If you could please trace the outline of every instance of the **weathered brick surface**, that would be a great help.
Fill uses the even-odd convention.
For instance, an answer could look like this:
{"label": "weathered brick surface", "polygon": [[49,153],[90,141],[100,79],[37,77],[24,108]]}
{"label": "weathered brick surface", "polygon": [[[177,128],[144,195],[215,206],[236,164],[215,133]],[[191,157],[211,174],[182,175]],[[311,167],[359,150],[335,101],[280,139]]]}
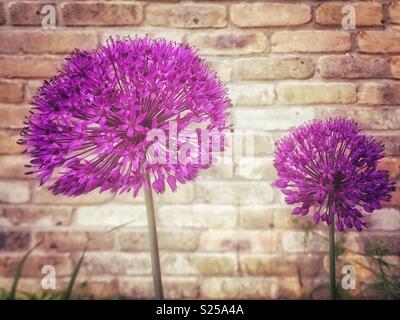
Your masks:
{"label": "weathered brick surface", "polygon": [[342,31],[337,31],[320,30],[316,31],[282,31],[274,33],[271,40],[271,50],[274,52],[328,52],[344,52],[350,50],[351,46],[351,38],[349,33]]}
{"label": "weathered brick surface", "polygon": [[260,58],[246,58],[238,60],[236,64],[236,71],[239,78],[243,80],[261,80],[284,79],[306,79],[312,76],[314,72],[314,67],[311,59],[298,57],[292,58],[291,57],[285,58]]}
{"label": "weathered brick surface", "polygon": [[399,42],[400,38],[400,32],[380,31],[361,31],[358,35],[358,44],[360,52],[373,53],[396,53],[400,52],[400,46]]}
{"label": "weathered brick surface", "polygon": [[[356,26],[366,26],[381,25],[383,22],[383,8],[382,4],[374,2],[357,2],[349,4],[354,8],[356,16]],[[337,2],[335,3],[324,3],[319,6],[316,12],[316,22],[323,25],[341,25],[344,17],[347,12],[347,9],[343,14],[342,11],[343,7],[349,3],[345,3]]]}
{"label": "weathered brick surface", "polygon": [[185,4],[178,6],[170,4],[151,3],[146,6],[146,21],[148,21],[150,25],[157,26],[162,26],[182,28],[207,28],[205,27],[218,28],[225,27],[227,22],[226,21],[227,11],[224,5],[210,4]]}
{"label": "weathered brick surface", "polygon": [[277,87],[277,97],[279,102],[283,104],[290,104],[294,105],[303,104],[343,104],[354,103],[356,100],[356,88],[354,84],[350,83],[295,83],[297,84],[288,83],[286,84],[282,84]]}
{"label": "weathered brick surface", "polygon": [[21,103],[24,97],[24,87],[22,83],[21,82],[13,81],[0,80],[0,102],[7,103]]}
{"label": "weathered brick surface", "polygon": [[51,56],[46,57],[40,56],[17,56],[0,56],[0,76],[8,78],[47,78],[52,76],[60,65],[63,59],[59,57]]}
{"label": "weathered brick surface", "polygon": [[[18,294],[41,291],[42,266],[53,265],[56,269],[58,290],[66,288],[68,279],[84,248],[88,248],[72,297],[105,298],[116,297],[140,299],[153,297],[153,291],[144,192],[133,198],[131,193],[116,195],[94,191],[87,195],[76,197],[55,196],[24,173],[28,158],[22,155],[24,148],[16,143],[32,98],[45,79],[52,77],[67,55],[76,48],[83,50],[96,48],[99,43],[106,44],[110,36],[163,38],[195,47],[208,65],[226,85],[233,105],[230,114],[233,130],[223,159],[210,169],[201,171],[194,182],[178,186],[178,191],[154,195],[165,296],[170,299],[297,299],[307,297],[317,286],[328,282],[328,246],[325,226],[312,227],[312,215],[301,217],[291,215],[292,207],[284,203],[282,194],[270,183],[277,177],[273,163],[275,143],[293,127],[315,118],[322,119],[340,115],[355,120],[365,132],[384,143],[387,157],[379,162],[378,168],[388,170],[397,187],[392,200],[366,219],[371,230],[361,233],[347,232],[344,238],[346,247],[354,251],[338,258],[338,276],[344,263],[357,267],[357,277],[361,279],[354,294],[359,294],[365,286],[364,281],[374,281],[370,262],[363,256],[376,242],[384,245],[389,251],[388,261],[397,266],[400,236],[400,94],[400,6],[398,1],[212,1],[59,1],[7,0],[0,3],[0,171],[0,289],[10,289],[18,263],[29,247],[43,241],[27,260],[18,288]],[[56,8],[56,30],[42,29],[42,7],[49,4]],[[343,30],[343,5],[352,5],[356,13],[356,30]],[[329,298],[329,290],[319,290],[312,298]]]}
{"label": "weathered brick surface", "polygon": [[0,53],[15,53],[19,52],[32,53],[53,53],[57,54],[62,53],[71,53],[75,48],[86,49],[92,49],[96,47],[98,43],[98,38],[95,32],[55,31],[48,32],[38,31],[0,31],[0,41],[2,45],[0,49]]}
{"label": "weathered brick surface", "polygon": [[391,22],[398,24],[400,23],[400,4],[395,2],[391,2],[389,6],[389,13]]}
{"label": "weathered brick surface", "polygon": [[311,20],[311,9],[308,5],[302,4],[257,3],[252,4],[248,3],[240,3],[231,5],[231,19],[234,24],[240,27],[262,27],[285,26],[292,26],[305,24]]}
{"label": "weathered brick surface", "polygon": [[394,75],[397,72],[392,69],[397,68],[393,65],[397,62],[392,61],[392,68],[388,59],[384,57],[365,55],[348,55],[344,56],[338,55],[330,55],[319,58],[319,69],[320,73],[323,77],[328,79],[333,78],[341,79],[342,78],[356,79],[371,78],[391,78],[391,68]]}
{"label": "weathered brick surface", "polygon": [[16,181],[0,181],[0,203],[25,203],[29,201],[30,197],[30,187],[28,182]]}
{"label": "weathered brick surface", "polygon": [[42,8],[46,5],[50,5],[55,6],[55,2],[47,2],[25,1],[16,1],[8,4],[9,14],[10,18],[10,22],[12,25],[31,26],[38,26],[42,24],[42,20],[46,14],[42,14]]}
{"label": "weathered brick surface", "polygon": [[140,24],[143,19],[143,15],[142,4],[138,3],[126,3],[122,2],[108,3],[100,2],[94,3],[76,2],[78,3],[71,2],[61,4],[62,17],[65,25],[72,26],[86,26],[90,25],[99,26],[113,26],[136,25]]}
{"label": "weathered brick surface", "polygon": [[221,33],[197,33],[189,34],[186,38],[186,42],[200,49],[200,53],[208,55],[241,55],[265,52],[268,48],[268,42],[266,36],[261,32],[241,32],[239,33],[235,32],[225,33],[219,32]]}

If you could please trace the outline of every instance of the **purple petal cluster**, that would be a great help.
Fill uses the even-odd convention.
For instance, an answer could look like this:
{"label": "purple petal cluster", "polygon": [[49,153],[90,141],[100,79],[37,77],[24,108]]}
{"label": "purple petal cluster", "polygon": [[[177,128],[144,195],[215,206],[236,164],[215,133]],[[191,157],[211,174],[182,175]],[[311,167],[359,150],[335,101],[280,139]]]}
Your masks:
{"label": "purple petal cluster", "polygon": [[340,118],[335,118],[324,121],[315,120],[294,129],[289,136],[283,138],[277,145],[275,156],[274,165],[277,170],[278,178],[274,183],[283,193],[287,204],[297,204],[291,214],[298,215],[307,215],[312,210],[315,225],[321,220],[329,224],[335,221],[337,230],[342,231],[346,228],[354,228],[359,231],[369,226],[363,219],[363,212],[371,213],[376,209],[381,209],[381,201],[390,201],[391,197],[390,192],[395,190],[394,183],[389,181],[389,172],[384,170],[377,170],[377,162],[384,157],[384,146],[371,137],[361,134],[358,125],[353,121]]}
{"label": "purple petal cluster", "polygon": [[[184,183],[193,180],[201,169],[207,168],[212,165],[212,145],[200,148],[201,155],[211,161],[204,163],[190,162],[153,163],[146,154],[152,141],[147,141],[146,136],[152,129],[159,129],[168,134],[169,124],[173,121],[176,125],[178,133],[188,128],[204,128],[217,135],[230,127],[227,123],[229,109],[231,105],[225,87],[193,49],[186,45],[147,38],[109,39],[106,45],[92,51],[75,51],[66,61],[57,74],[40,88],[33,100],[31,113],[22,132],[20,143],[26,145],[26,152],[31,158],[28,174],[35,173],[43,184],[51,178],[50,190],[55,194],[77,196],[98,188],[102,191],[109,190],[114,193],[132,192],[135,197],[143,185],[147,188],[145,174],[150,173],[153,182],[151,187],[157,192],[164,192],[166,183],[175,191],[177,182]],[[183,145],[178,143],[177,149]],[[219,151],[223,150],[224,142]]]}

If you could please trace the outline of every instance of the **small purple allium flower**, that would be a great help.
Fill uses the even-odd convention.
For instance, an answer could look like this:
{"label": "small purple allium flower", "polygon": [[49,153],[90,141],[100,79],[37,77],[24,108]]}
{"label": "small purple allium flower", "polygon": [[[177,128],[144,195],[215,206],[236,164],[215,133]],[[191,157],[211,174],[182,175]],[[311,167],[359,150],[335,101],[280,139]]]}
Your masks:
{"label": "small purple allium flower", "polygon": [[369,226],[363,220],[362,210],[368,213],[381,208],[381,201],[390,201],[391,197],[390,192],[395,191],[394,182],[389,181],[388,171],[382,170],[377,170],[377,162],[384,157],[384,146],[372,138],[361,134],[356,122],[340,118],[323,121],[315,120],[294,129],[289,136],[282,139],[277,145],[275,156],[274,165],[277,170],[278,178],[274,183],[283,193],[287,204],[299,204],[291,213],[295,215],[307,215],[311,207],[315,208],[314,215],[315,225],[321,220],[329,225],[336,219],[336,227],[340,232],[346,228],[354,228],[359,231]]}
{"label": "small purple allium flower", "polygon": [[[228,112],[231,105],[224,86],[201,58],[189,46],[161,40],[154,40],[147,38],[109,40],[106,45],[92,51],[75,51],[68,59],[57,75],[41,87],[32,102],[33,108],[23,131],[20,143],[27,146],[26,153],[32,158],[28,174],[36,173],[42,184],[54,176],[58,179],[48,188],[55,194],[77,196],[98,188],[102,191],[109,190],[114,193],[132,191],[135,197],[143,185],[147,187],[145,173],[150,173],[153,179],[152,188],[157,192],[165,191],[165,181],[175,192],[177,181],[183,183],[193,180],[201,169],[209,168],[213,161],[212,152],[217,150],[209,143],[199,148],[198,156],[211,160],[206,162],[190,161],[183,162],[169,161],[162,163],[149,160],[148,149],[153,142],[146,139],[148,133],[153,130],[161,130],[167,134],[171,123],[175,122],[177,133],[190,128],[198,132],[204,128],[216,135],[224,135],[224,130],[230,128],[227,124]],[[174,139],[178,151],[185,144],[178,139]],[[158,144],[158,148],[169,148],[173,141],[166,141],[165,145]],[[217,151],[224,150],[225,140]],[[194,145],[199,142],[191,140]]]}

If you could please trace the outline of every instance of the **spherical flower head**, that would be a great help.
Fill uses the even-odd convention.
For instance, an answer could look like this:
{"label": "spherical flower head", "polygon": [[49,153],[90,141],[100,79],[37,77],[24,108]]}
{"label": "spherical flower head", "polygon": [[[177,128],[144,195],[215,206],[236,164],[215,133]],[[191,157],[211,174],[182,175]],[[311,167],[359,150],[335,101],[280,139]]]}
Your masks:
{"label": "spherical flower head", "polygon": [[[167,183],[174,192],[178,182],[183,183],[194,180],[200,170],[210,167],[215,159],[212,153],[223,151],[226,143],[225,134],[229,127],[227,121],[231,104],[225,87],[194,50],[187,45],[147,38],[109,39],[106,45],[91,51],[76,50],[66,61],[58,73],[41,87],[32,101],[32,110],[27,122],[27,127],[23,129],[20,143],[26,145],[26,152],[32,159],[27,167],[31,168],[28,174],[36,173],[42,184],[54,177],[49,188],[54,194],[73,196],[85,194],[97,188],[101,191],[109,190],[114,193],[132,192],[135,197],[142,187],[151,187],[157,192],[164,192]],[[193,135],[188,139],[181,138],[181,132],[190,131]],[[152,186],[148,186],[145,178],[148,173],[151,177]],[[209,141],[220,138],[220,143],[217,147]],[[205,130],[209,136],[199,141]]]}
{"label": "spherical flower head", "polygon": [[334,118],[323,121],[315,120],[294,129],[289,136],[285,137],[277,143],[274,165],[277,170],[278,178],[273,184],[283,192],[287,204],[298,204],[291,213],[295,215],[307,215],[312,208],[315,225],[321,220],[329,224],[336,220],[336,227],[340,232],[347,228],[354,228],[358,231],[368,227],[367,223],[363,221],[364,213],[371,213],[376,209],[381,209],[381,201],[390,201],[391,197],[390,192],[395,191],[394,182],[389,182],[389,172],[384,170],[377,170],[377,162],[384,157],[384,145],[371,137],[361,134],[358,125],[353,121],[342,118]]}

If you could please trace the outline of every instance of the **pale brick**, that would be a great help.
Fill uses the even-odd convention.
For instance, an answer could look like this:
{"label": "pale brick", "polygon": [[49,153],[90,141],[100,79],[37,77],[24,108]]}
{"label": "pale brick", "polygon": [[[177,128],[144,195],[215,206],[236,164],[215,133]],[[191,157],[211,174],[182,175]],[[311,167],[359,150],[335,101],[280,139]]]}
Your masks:
{"label": "pale brick", "polygon": [[[163,290],[166,299],[194,299],[198,298],[199,292],[199,281],[197,277],[170,277],[170,276],[163,277]],[[124,277],[119,279],[119,293],[124,298],[133,299],[154,298],[153,278],[149,277],[142,277],[128,278]]]}
{"label": "pale brick", "polygon": [[24,118],[29,115],[29,108],[25,106],[7,105],[1,105],[0,108],[0,127],[3,128],[10,128],[12,129],[21,128],[25,126],[23,123],[26,119]]}
{"label": "pale brick", "polygon": [[237,60],[236,67],[238,77],[243,80],[260,80],[283,79],[306,79],[311,77],[314,73],[314,67],[312,59],[299,57],[270,58],[258,57],[252,58],[245,58]]}
{"label": "pale brick", "polygon": [[396,209],[392,208],[386,208],[377,210],[370,216],[368,220],[369,228],[372,230],[378,230],[393,231],[400,230],[400,211]]}
{"label": "pale brick", "polygon": [[114,235],[110,233],[95,231],[88,232],[82,231],[40,231],[35,234],[36,242],[42,242],[41,248],[45,250],[53,250],[57,252],[70,252],[77,251],[82,252],[85,248],[90,251],[101,250],[112,250],[114,247]]}
{"label": "pale brick", "polygon": [[61,4],[62,15],[64,24],[68,26],[86,26],[90,25],[97,26],[114,26],[135,25],[139,25],[143,20],[143,13],[142,4],[138,3],[125,3],[123,2],[107,3],[98,2],[94,3],[76,2],[78,3],[65,3]]}
{"label": "pale brick", "polygon": [[57,226],[67,226],[71,224],[72,218],[72,208],[64,206],[36,206],[32,205],[16,206],[8,205],[6,206],[2,206],[0,210],[0,219],[9,223],[9,225],[22,226],[48,227]]}
{"label": "pale brick", "polygon": [[0,154],[21,154],[24,149],[24,147],[16,143],[21,137],[19,133],[14,131],[8,130],[1,130],[0,133]]}
{"label": "pale brick", "polygon": [[277,298],[279,288],[279,284],[277,278],[238,277],[234,278],[234,277],[229,278],[223,277],[206,277],[201,283],[201,298],[206,299],[273,299]]}
{"label": "pale brick", "polygon": [[382,105],[398,105],[400,102],[400,82],[385,82],[381,83],[369,83],[363,84],[359,90],[359,102],[363,104]]}
{"label": "pale brick", "polygon": [[344,52],[350,50],[351,46],[351,38],[349,33],[342,31],[318,30],[312,31],[282,31],[274,33],[271,40],[271,47],[273,52]]}
{"label": "pale brick", "polygon": [[400,32],[384,31],[361,31],[358,35],[358,44],[360,52],[373,53],[393,53],[400,52]]}
{"label": "pale brick", "polygon": [[[38,188],[33,188],[33,196],[32,201],[36,204],[68,204],[72,205],[83,204],[81,205],[90,204],[97,204],[106,202],[110,200],[112,196],[108,193],[103,193],[101,194],[96,191],[90,193],[86,195],[82,195],[78,197],[71,197],[60,195],[54,195],[48,190],[46,186]],[[93,210],[96,210],[97,208],[93,206]]]}
{"label": "pale brick", "polygon": [[377,169],[380,170],[388,170],[389,172],[389,179],[396,179],[400,178],[400,160],[399,158],[389,157],[385,157],[385,158],[379,161],[378,164]]}
{"label": "pale brick", "polygon": [[269,155],[274,152],[274,143],[280,139],[280,135],[272,133],[264,132],[255,132],[247,133],[245,132],[241,133],[235,132],[234,136],[235,142],[235,158],[240,157],[250,157],[254,155],[256,157]]}
{"label": "pale brick", "polygon": [[[29,257],[26,261],[22,273],[22,277],[35,277],[40,279],[35,279],[40,286],[40,280],[43,276],[42,270],[43,266],[48,265],[52,265],[56,270],[57,276],[61,277],[65,276],[69,276],[73,268],[71,259],[64,255],[44,254],[46,255],[38,254],[34,253],[29,256]],[[6,255],[0,255],[0,274],[6,276],[13,277],[20,261],[22,260],[22,256],[8,254]]]}
{"label": "pale brick", "polygon": [[[295,253],[306,252],[310,253],[315,252],[324,252],[328,250],[328,241],[319,235],[314,233],[310,234],[306,234],[306,232],[302,231],[285,231],[282,236],[282,243],[283,251],[291,253]],[[307,218],[301,217],[303,219]]]}
{"label": "pale brick", "polygon": [[[42,13],[42,8],[46,5],[51,5],[55,8],[55,2],[44,2],[22,1],[15,1],[17,2],[12,2],[8,4],[10,19],[10,23],[13,25],[42,25],[42,19],[46,16],[47,12]],[[56,21],[58,21],[58,17],[56,12]]]}
{"label": "pale brick", "polygon": [[351,83],[284,83],[277,86],[277,97],[279,102],[283,104],[295,105],[320,104],[343,104],[354,103],[356,100],[356,86]]}
{"label": "pale brick", "polygon": [[206,62],[210,68],[212,70],[216,72],[221,81],[226,82],[230,82],[232,77],[232,69],[230,61],[226,60],[210,58],[209,57],[206,61]]}
{"label": "pale brick", "polygon": [[256,130],[286,130],[294,126],[300,125],[304,122],[314,118],[314,110],[311,108],[285,108],[284,112],[281,108],[270,108],[261,110],[257,109],[251,110],[247,108],[238,108],[232,111],[234,124],[236,128],[244,128]]}
{"label": "pale brick", "polygon": [[0,230],[0,251],[16,251],[27,250],[30,244],[31,240],[31,234],[29,231],[23,230],[18,231]]}
{"label": "pale brick", "polygon": [[396,130],[400,129],[400,109],[396,107],[386,107],[380,106],[379,108],[359,107],[354,107],[350,108],[346,107],[340,108],[318,108],[315,113],[315,118],[321,119],[325,119],[331,117],[343,116],[349,119],[357,121],[361,128],[365,129],[380,130]]}
{"label": "pale brick", "polygon": [[[383,9],[381,4],[374,2],[357,2],[355,3],[351,3],[350,6],[354,7],[356,22],[355,27],[363,26],[367,26],[380,25],[383,23]],[[342,12],[342,10],[345,5],[349,5],[349,3],[335,2],[337,3],[327,3],[321,4],[318,8],[316,12],[316,22],[322,25],[342,25],[343,18],[346,18],[347,11]]]}
{"label": "pale brick", "polygon": [[[95,226],[109,226],[113,227],[125,224],[129,222],[129,226],[147,226],[146,211],[145,207],[140,205],[118,205],[106,204],[108,205],[96,206],[83,206],[78,208],[75,213],[74,223],[78,225]],[[93,198],[88,201],[96,203],[103,201],[105,198]]]}
{"label": "pale brick", "polygon": [[29,201],[30,197],[30,188],[28,182],[18,181],[13,181],[5,180],[0,182],[0,203],[25,203]]}
{"label": "pale brick", "polygon": [[240,3],[231,5],[231,21],[236,25],[240,27],[264,27],[287,26],[294,26],[308,23],[311,19],[311,9],[308,5],[302,4],[258,3]]}
{"label": "pale brick", "polygon": [[[233,177],[233,160],[230,156],[229,158],[221,158],[218,163],[213,164],[210,168],[206,170],[202,170],[199,175],[199,179],[215,180],[216,179],[229,179]],[[228,155],[229,151],[227,149],[225,152],[224,150],[224,155]]]}
{"label": "pale brick", "polygon": [[193,184],[189,183],[187,184],[183,184],[185,185],[180,184],[177,186],[177,190],[176,192],[172,192],[172,191],[168,189],[167,191],[162,194],[158,195],[155,196],[157,200],[157,202],[164,203],[180,203],[178,204],[188,203],[192,201],[194,196],[193,191],[194,193],[194,189]]}
{"label": "pale brick", "polygon": [[395,57],[391,57],[390,62],[390,67],[391,75],[395,78],[397,79],[400,78],[400,56],[393,56]]}
{"label": "pale brick", "polygon": [[[150,255],[148,252],[144,253],[132,253],[110,252],[96,252],[95,251],[86,253],[81,269],[81,274],[85,275],[105,275],[103,274],[112,275],[151,275],[151,264]],[[79,259],[80,253],[74,258]]]}
{"label": "pale brick", "polygon": [[[198,230],[190,229],[157,229],[158,237],[159,249],[169,251],[194,251],[197,249],[199,240],[200,233]],[[124,232],[118,235],[118,241],[120,250],[125,251],[148,251],[148,235],[147,230],[132,230],[130,231]]]}
{"label": "pale brick", "polygon": [[321,75],[325,78],[339,78],[337,79],[346,78],[352,79],[365,78],[384,78],[391,77],[390,65],[387,58],[383,57],[366,55],[347,55],[343,56],[337,55],[330,55],[319,58],[319,70]]}
{"label": "pale brick", "polygon": [[0,80],[0,102],[7,103],[18,103],[23,101],[24,97],[24,87],[22,83],[20,82],[12,81]]}
{"label": "pale brick", "polygon": [[0,178],[23,178],[30,177],[25,175],[26,170],[27,169],[23,166],[29,162],[28,158],[23,156],[5,155],[4,156],[0,156]]}
{"label": "pale brick", "polygon": [[160,258],[163,274],[168,275],[202,275],[206,276],[219,275],[235,275],[237,268],[237,261],[236,254],[227,254],[193,253],[189,254],[183,253],[163,253]]}
{"label": "pale brick", "polygon": [[[241,271],[242,270],[245,275],[254,276],[298,276],[299,271],[302,276],[314,276],[318,274],[322,267],[322,259],[316,256],[309,255],[306,257],[271,254],[267,255],[265,254],[240,254],[239,258]],[[303,259],[307,259],[308,263],[302,265],[301,262]]]}
{"label": "pale brick", "polygon": [[268,231],[260,230],[211,230],[203,232],[200,238],[199,250],[209,252],[229,252],[233,251],[250,252],[273,252],[281,250],[281,242],[280,234],[277,232],[269,230]]}
{"label": "pale brick", "polygon": [[400,3],[395,2],[391,2],[389,6],[389,11],[390,21],[393,23],[400,24]]}
{"label": "pale brick", "polygon": [[186,42],[191,45],[200,49],[200,54],[211,55],[241,55],[265,52],[268,48],[268,42],[266,36],[261,32],[253,32],[251,33],[247,32],[225,33],[220,32],[216,33],[195,33],[187,35]]}
{"label": "pale brick", "polygon": [[283,227],[280,221],[279,216],[290,216],[291,208],[286,206],[276,205],[265,206],[255,205],[250,206],[241,206],[240,211],[240,215],[241,225],[243,228],[256,229],[265,229],[274,227],[279,228]]}
{"label": "pale brick", "polygon": [[231,84],[228,86],[229,92],[229,96],[232,101],[233,105],[238,106],[260,106],[269,105],[273,104],[275,96],[274,91],[273,85],[265,84]]}
{"label": "pale brick", "polygon": [[195,184],[195,200],[199,203],[238,204],[257,204],[270,203],[273,199],[273,190],[269,182],[241,182],[233,181],[229,182],[209,181],[206,182],[200,181]]}
{"label": "pale brick", "polygon": [[146,6],[146,20],[150,25],[183,28],[220,28],[226,26],[226,10],[225,6],[216,4],[182,4],[176,5],[156,3],[151,3]]}
{"label": "pale brick", "polygon": [[95,32],[58,31],[45,32],[41,31],[34,31],[8,30],[6,31],[0,31],[0,41],[2,45],[0,52],[5,53],[15,53],[19,52],[32,53],[69,53],[78,47],[80,50],[95,49],[98,43],[98,38]]}
{"label": "pale brick", "polygon": [[276,171],[273,165],[273,158],[248,158],[244,157],[239,159],[236,163],[235,170],[235,175],[246,179],[255,180],[272,180],[276,179]]}
{"label": "pale brick", "polygon": [[49,57],[39,56],[0,56],[0,76],[6,77],[31,78],[46,78],[50,77],[54,75],[58,67],[60,67],[63,58],[53,56]]}
{"label": "pale brick", "polygon": [[196,228],[231,228],[237,225],[238,213],[238,209],[232,205],[220,205],[200,204],[196,204],[192,206],[161,206],[158,210],[158,223],[160,227],[180,227],[185,228],[189,227]]}

